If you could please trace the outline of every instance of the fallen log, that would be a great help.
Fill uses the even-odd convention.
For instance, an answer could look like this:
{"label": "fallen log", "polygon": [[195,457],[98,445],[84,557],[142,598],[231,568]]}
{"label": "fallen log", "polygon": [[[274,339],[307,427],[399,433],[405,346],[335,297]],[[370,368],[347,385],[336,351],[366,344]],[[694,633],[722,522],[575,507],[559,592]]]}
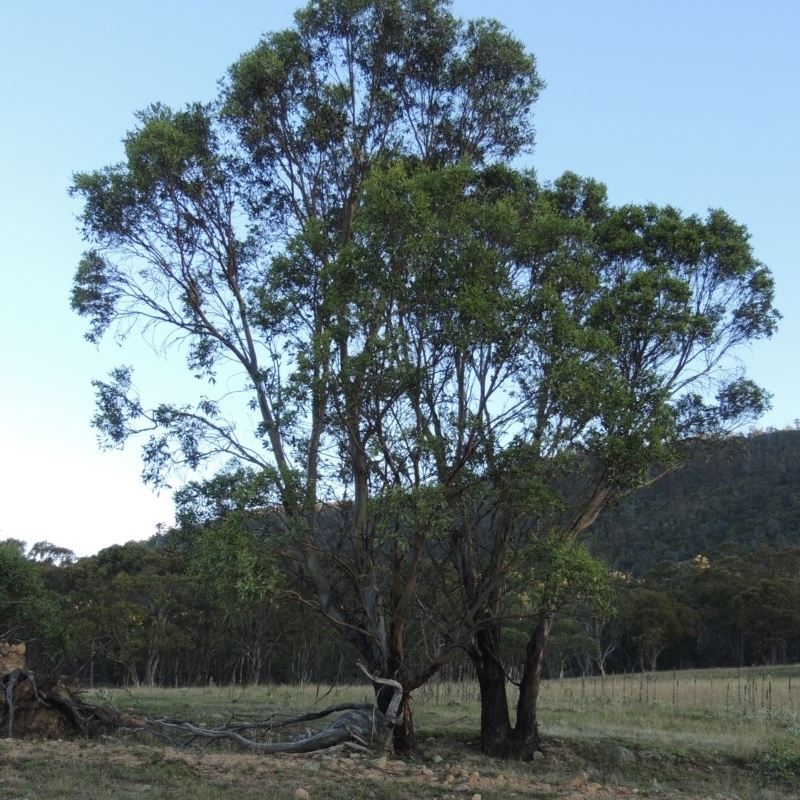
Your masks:
{"label": "fallen log", "polygon": [[[8,737],[60,738],[77,735],[88,737],[110,736],[121,731],[150,733],[174,746],[187,747],[202,741],[206,743],[227,741],[241,748],[271,754],[307,754],[344,746],[362,750],[392,750],[392,730],[399,721],[396,715],[402,698],[402,686],[396,681],[371,676],[360,663],[360,667],[373,684],[392,687],[393,695],[386,712],[382,713],[375,704],[340,704],[318,711],[256,722],[233,722],[219,728],[204,728],[185,721],[152,719],[106,706],[98,706],[85,702],[78,691],[77,683],[61,677],[45,679],[38,685],[33,671],[14,670],[2,677],[4,703],[0,720],[0,725]],[[316,733],[307,732],[289,741],[271,741],[278,731],[321,719],[337,712],[345,712],[332,723]]]}
{"label": "fallen log", "polygon": [[[393,695],[385,714],[373,704],[340,704],[317,712],[254,723],[237,723],[214,729],[201,728],[190,723],[147,719],[144,729],[172,743],[187,746],[199,740],[230,741],[245,749],[271,754],[304,754],[326,750],[344,745],[364,750],[371,749],[392,750],[392,729],[400,721],[396,716],[402,697],[403,687],[396,681],[371,676],[360,663],[360,668],[374,684],[389,686],[393,689]],[[298,725],[342,711],[347,712],[322,730],[291,741],[280,742],[266,741],[248,734],[254,731],[262,737],[282,728]]]}

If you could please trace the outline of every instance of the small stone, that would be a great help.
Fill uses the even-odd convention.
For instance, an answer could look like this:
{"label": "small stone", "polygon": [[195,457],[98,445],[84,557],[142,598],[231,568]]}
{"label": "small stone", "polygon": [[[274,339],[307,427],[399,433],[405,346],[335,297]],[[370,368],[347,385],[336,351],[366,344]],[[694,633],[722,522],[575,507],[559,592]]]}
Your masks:
{"label": "small stone", "polygon": [[388,764],[388,757],[384,755],[385,756],[381,756],[373,761],[373,766],[380,769],[384,769]]}
{"label": "small stone", "polygon": [[470,786],[474,786],[478,784],[480,780],[480,775],[477,771],[470,774],[468,778],[468,783]]}
{"label": "small stone", "polygon": [[427,767],[423,767],[421,770],[422,774],[428,777],[434,776],[435,774],[433,770]]}
{"label": "small stone", "polygon": [[636,756],[632,751],[625,747],[619,745],[615,745],[610,749],[609,753],[612,760],[616,763],[631,763],[636,761]]}
{"label": "small stone", "polygon": [[294,794],[295,800],[309,800],[309,794],[307,790],[303,788],[297,788]]}
{"label": "small stone", "polygon": [[442,756],[437,754],[433,756],[432,761],[437,764],[441,763],[443,760]]}
{"label": "small stone", "polygon": [[482,798],[481,794],[477,793],[476,793],[472,795],[471,800],[482,800]]}

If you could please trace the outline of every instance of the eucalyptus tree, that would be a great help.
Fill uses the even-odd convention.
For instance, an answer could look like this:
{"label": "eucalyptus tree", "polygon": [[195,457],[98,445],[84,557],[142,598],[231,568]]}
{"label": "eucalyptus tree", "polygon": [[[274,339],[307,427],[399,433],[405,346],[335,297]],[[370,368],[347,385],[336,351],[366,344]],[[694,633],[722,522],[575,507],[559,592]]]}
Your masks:
{"label": "eucalyptus tree", "polygon": [[[145,478],[159,483],[172,466],[235,461],[217,480],[187,488],[185,509],[210,522],[218,512],[247,509],[263,540],[372,669],[401,681],[406,691],[401,743],[413,747],[407,693],[437,670],[450,649],[461,646],[473,661],[482,690],[481,742],[488,753],[527,757],[539,743],[536,704],[552,617],[571,591],[590,594],[596,573],[575,545],[580,533],[616,498],[676,464],[686,438],[719,435],[763,410],[768,398],[736,368],[736,349],[771,333],[776,323],[771,275],[753,256],[745,229],[720,210],[702,219],[669,207],[609,205],[603,185],[568,173],[547,188],[507,164],[533,144],[530,109],[541,88],[533,58],[494,21],[458,22],[441,0],[332,0],[312,3],[297,14],[295,28],[269,36],[231,67],[217,104],[175,111],[156,105],[140,115],[139,127],[127,136],[123,164],[75,176],[74,191],[84,198],[84,232],[93,245],[77,269],[72,306],[90,319],[89,339],[139,329],[185,347],[189,368],[222,393],[187,405],[145,406],[134,391],[130,369],[120,369],[97,387],[96,425],[112,446],[149,431],[144,450]],[[510,723],[501,623],[522,597],[528,610],[529,634],[515,725]],[[249,416],[230,407],[240,398]]]}
{"label": "eucalyptus tree", "polygon": [[[531,239],[521,239],[518,257],[537,286],[530,315],[539,331],[525,343],[514,395],[524,400],[527,411],[514,437],[514,448],[504,452],[495,482],[507,497],[522,490],[514,525],[509,525],[507,504],[493,502],[506,528],[548,532],[564,543],[573,543],[598,515],[625,494],[681,464],[685,443],[694,438],[715,439],[759,417],[768,406],[768,395],[748,379],[735,355],[753,340],[771,336],[779,317],[773,306],[774,285],[769,270],[754,257],[746,229],[719,209],[702,218],[655,205],[610,207],[601,186],[567,174],[542,194],[542,202],[557,211],[558,240],[542,250],[553,224],[553,215],[542,215],[530,225]],[[536,706],[546,644],[556,606],[545,597],[532,625],[513,730],[507,724],[500,698],[483,709],[492,716],[491,735],[484,726],[483,747],[491,752],[529,756],[539,740]],[[475,608],[488,608],[482,599],[503,585],[496,564],[509,563],[504,537],[494,536],[484,558],[474,559],[474,538],[458,546],[465,595]],[[500,687],[500,651],[493,635],[472,657],[479,674],[492,690]],[[526,543],[519,552],[527,559]]]}
{"label": "eucalyptus tree", "polygon": [[183,557],[178,553],[139,542],[128,542],[125,546],[115,545],[96,554],[59,567],[47,577],[62,604],[63,631],[59,649],[63,659],[92,686],[97,681],[119,680],[127,684],[138,685],[143,682],[151,686],[167,675],[166,684],[177,679],[177,662],[189,643],[191,632],[185,629],[191,595]]}
{"label": "eucalyptus tree", "polygon": [[[400,452],[414,451],[397,407],[413,374],[393,357],[392,313],[370,281],[385,270],[380,251],[365,251],[356,238],[366,182],[374,171],[399,163],[420,165],[433,173],[460,165],[477,168],[516,157],[533,146],[531,108],[541,89],[534,58],[496,22],[456,20],[445,0],[316,0],[296,13],[294,28],[266,36],[230,68],[216,103],[175,110],[156,104],[138,115],[138,126],[125,137],[123,163],[74,176],[73,193],[83,199],[83,230],[90,247],[79,264],[73,288],[72,307],[90,320],[88,339],[97,343],[109,329],[120,336],[142,332],[157,345],[181,347],[189,369],[207,385],[196,402],[147,404],[137,395],[130,367],[121,367],[95,385],[98,403],[94,423],[110,447],[143,434],[144,478],[162,484],[172,467],[198,468],[230,459],[259,481],[264,509],[271,509],[270,536],[312,592],[319,610],[359,649],[371,670],[400,679],[408,691],[438,668],[439,652],[415,676],[407,673],[402,639],[423,552],[424,526],[436,504],[427,501],[425,475],[398,467]],[[412,509],[371,502],[376,491],[415,504]],[[327,507],[337,509],[338,530],[321,524]]]}

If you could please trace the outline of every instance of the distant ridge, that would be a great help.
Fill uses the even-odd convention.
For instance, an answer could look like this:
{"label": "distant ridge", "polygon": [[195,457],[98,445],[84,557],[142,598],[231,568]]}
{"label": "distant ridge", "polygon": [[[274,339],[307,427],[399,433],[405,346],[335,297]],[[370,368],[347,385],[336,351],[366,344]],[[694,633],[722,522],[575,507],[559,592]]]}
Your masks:
{"label": "distant ridge", "polygon": [[631,495],[615,509],[605,514],[588,530],[584,541],[596,555],[603,557],[613,568],[641,577],[661,562],[682,561],[707,553],[724,544],[734,544],[754,551],[765,545],[778,549],[800,544],[800,430],[783,430],[732,438],[717,449],[698,449],[690,464],[669,474],[654,484]]}

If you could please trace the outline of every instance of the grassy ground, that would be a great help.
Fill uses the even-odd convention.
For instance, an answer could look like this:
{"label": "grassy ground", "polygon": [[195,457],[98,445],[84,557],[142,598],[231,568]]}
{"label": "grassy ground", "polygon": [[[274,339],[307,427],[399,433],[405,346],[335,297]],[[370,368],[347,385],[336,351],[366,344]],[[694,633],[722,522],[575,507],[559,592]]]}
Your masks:
{"label": "grassy ground", "polygon": [[[539,715],[544,739],[543,757],[529,764],[504,763],[484,758],[477,749],[479,715],[476,685],[433,683],[416,694],[414,708],[417,733],[425,748],[425,758],[414,763],[344,751],[302,757],[272,757],[238,752],[226,746],[195,747],[181,750],[139,737],[101,743],[78,741],[41,742],[0,740],[0,799],[87,800],[98,798],[168,798],[172,800],[210,800],[216,798],[295,800],[307,796],[312,800],[440,800],[522,798],[581,798],[658,797],[769,800],[800,797],[800,667],[770,670],[712,671],[551,681],[543,686]],[[369,688],[276,687],[182,689],[97,692],[89,699],[134,709],[151,717],[188,720],[214,727],[234,719],[264,719],[273,714],[371,699]]]}

